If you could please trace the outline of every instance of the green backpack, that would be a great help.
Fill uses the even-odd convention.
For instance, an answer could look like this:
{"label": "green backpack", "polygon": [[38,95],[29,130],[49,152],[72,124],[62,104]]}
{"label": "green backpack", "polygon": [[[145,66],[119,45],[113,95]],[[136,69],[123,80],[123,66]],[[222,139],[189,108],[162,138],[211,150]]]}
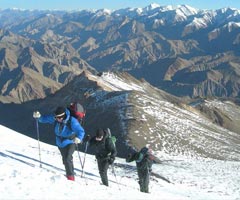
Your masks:
{"label": "green backpack", "polygon": [[114,146],[115,147],[116,147],[116,143],[115,145],[117,138],[111,134],[111,132],[109,128],[105,129],[107,130],[103,130],[107,133],[108,133],[108,137],[111,138],[112,142]]}

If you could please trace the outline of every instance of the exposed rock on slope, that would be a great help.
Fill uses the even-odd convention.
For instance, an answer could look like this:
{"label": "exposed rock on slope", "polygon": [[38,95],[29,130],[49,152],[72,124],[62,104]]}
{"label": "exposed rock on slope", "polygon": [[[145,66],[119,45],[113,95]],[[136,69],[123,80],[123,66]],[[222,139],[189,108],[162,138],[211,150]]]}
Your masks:
{"label": "exposed rock on slope", "polygon": [[[31,136],[34,129],[34,123],[28,124],[32,120],[32,110],[40,110],[42,114],[55,110],[58,105],[66,105],[73,101],[78,100],[84,105],[87,111],[84,126],[87,133],[93,135],[98,127],[104,128],[109,127],[114,135],[118,136],[117,145],[119,150],[119,156],[126,156],[127,151],[130,146],[138,149],[145,145],[151,147],[155,153],[159,153],[163,152],[168,154],[192,156],[195,157],[201,156],[227,160],[239,160],[240,149],[238,144],[240,139],[239,133],[234,132],[220,126],[204,115],[197,108],[187,105],[178,98],[156,88],[152,86],[144,80],[138,80],[126,73],[106,73],[94,75],[86,71],[73,79],[70,83],[66,85],[52,95],[42,99],[32,101],[19,105],[4,105],[0,106],[0,110],[4,112],[12,112],[12,109],[21,111],[12,116],[7,116],[0,123],[7,125]],[[54,143],[54,137],[52,131],[52,127],[41,125],[42,139],[49,142]],[[223,102],[221,108],[226,108],[224,112],[225,118],[221,118],[223,124],[234,117],[231,116],[232,112],[228,113],[228,105]],[[237,108],[234,112],[240,112],[239,107],[233,103],[231,105],[232,109]],[[21,122],[15,123],[16,118],[21,118]],[[214,105],[214,101],[210,102]]]}

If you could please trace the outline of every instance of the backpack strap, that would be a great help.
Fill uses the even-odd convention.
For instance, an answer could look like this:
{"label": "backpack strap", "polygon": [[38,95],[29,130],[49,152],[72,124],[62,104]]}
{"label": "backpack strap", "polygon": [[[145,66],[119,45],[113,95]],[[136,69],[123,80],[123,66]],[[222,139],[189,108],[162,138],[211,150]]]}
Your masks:
{"label": "backpack strap", "polygon": [[72,116],[70,116],[68,121],[67,121],[66,125],[72,132],[71,124]]}
{"label": "backpack strap", "polygon": [[[69,119],[66,124],[63,125],[65,125],[71,130],[72,130],[71,126],[71,122],[72,118],[70,115]],[[54,128],[58,122],[55,120],[54,124]]]}
{"label": "backpack strap", "polygon": [[[72,118],[70,115],[69,119],[66,124],[63,125],[66,126],[72,131],[73,131],[71,127],[71,122]],[[67,139],[74,139],[76,136],[76,134],[74,134],[68,137],[64,138],[60,136],[56,136],[58,137],[62,140]],[[54,124],[54,128],[55,127],[57,123],[55,120]]]}
{"label": "backpack strap", "polygon": [[137,152],[137,157],[136,162],[138,163],[142,161],[144,157],[144,154],[140,152],[138,154]]}

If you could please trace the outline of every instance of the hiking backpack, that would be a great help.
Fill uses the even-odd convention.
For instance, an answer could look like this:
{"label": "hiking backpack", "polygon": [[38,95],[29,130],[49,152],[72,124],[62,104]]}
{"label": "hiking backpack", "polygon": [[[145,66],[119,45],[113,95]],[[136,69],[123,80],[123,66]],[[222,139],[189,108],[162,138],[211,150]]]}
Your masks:
{"label": "hiking backpack", "polygon": [[135,161],[138,163],[142,161],[145,156],[147,156],[149,160],[153,160],[154,159],[150,149],[146,147],[144,147],[139,151],[138,155],[138,159]]}
{"label": "hiking backpack", "polygon": [[80,103],[71,103],[70,106],[67,107],[67,108],[70,112],[70,117],[66,124],[67,127],[71,130],[72,130],[71,125],[71,118],[73,117],[77,119],[81,126],[83,126],[83,125],[85,114],[86,113],[83,107]]}
{"label": "hiking backpack", "polygon": [[117,138],[116,137],[112,135],[110,129],[108,128],[103,131],[109,134],[108,135],[108,136],[111,140],[114,146],[115,147],[116,147],[116,143],[115,145]]}
{"label": "hiking backpack", "polygon": [[83,120],[85,116],[86,112],[83,107],[80,103],[74,102],[73,104],[72,102],[68,108],[70,112],[70,116],[72,116],[76,118],[82,126],[84,121],[85,120]]}

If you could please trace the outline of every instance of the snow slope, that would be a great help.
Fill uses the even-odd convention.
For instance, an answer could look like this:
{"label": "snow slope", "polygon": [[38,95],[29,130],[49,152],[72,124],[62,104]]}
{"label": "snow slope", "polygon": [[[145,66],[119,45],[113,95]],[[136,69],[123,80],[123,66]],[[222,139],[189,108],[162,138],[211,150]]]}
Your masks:
{"label": "snow slope", "polygon": [[[170,180],[173,183],[168,183],[160,178],[152,176],[150,183],[150,194],[140,193],[137,181],[135,163],[125,163],[124,159],[117,158],[115,165],[116,178],[110,170],[109,173],[110,187],[101,186],[96,162],[94,156],[87,154],[86,159],[84,178],[81,177],[81,170],[78,153],[74,153],[75,172],[77,174],[75,182],[66,180],[60,155],[57,147],[35,140],[14,131],[3,126],[0,126],[0,186],[0,199],[4,200],[9,199],[62,199],[66,200],[83,199],[149,199],[179,200],[192,199],[197,200],[203,199],[205,200],[210,199],[214,200],[218,199],[227,200],[240,199],[240,193],[239,189],[240,179],[238,175],[240,166],[240,162],[221,161],[209,159],[189,159],[185,157],[179,157],[175,158],[162,154],[159,157],[163,163],[153,165],[153,171],[158,174]],[[84,154],[80,152],[79,156],[83,159]],[[42,167],[40,167],[40,157],[42,162]],[[40,152],[38,145],[40,143]]]}

